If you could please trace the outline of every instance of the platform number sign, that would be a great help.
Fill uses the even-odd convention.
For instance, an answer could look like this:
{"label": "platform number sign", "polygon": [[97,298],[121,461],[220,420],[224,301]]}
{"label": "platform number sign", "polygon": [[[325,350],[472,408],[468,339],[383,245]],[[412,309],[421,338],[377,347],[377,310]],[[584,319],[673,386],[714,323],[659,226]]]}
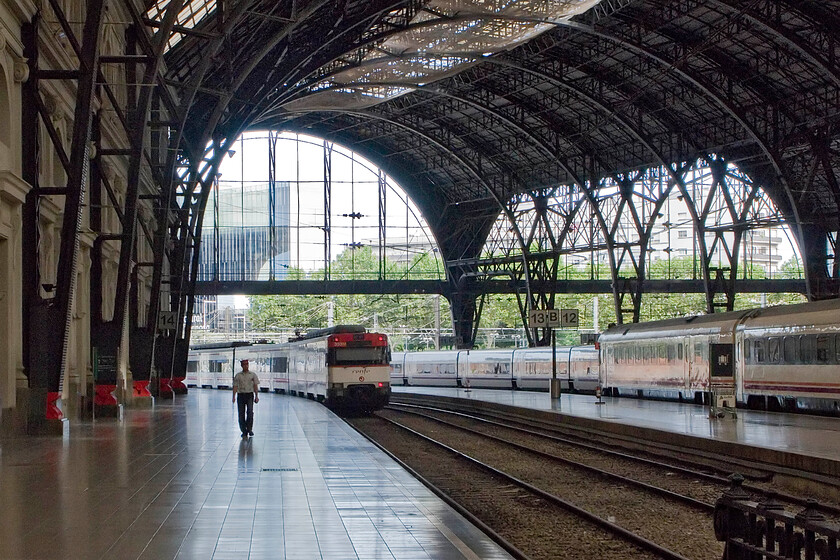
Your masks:
{"label": "platform number sign", "polygon": [[160,311],[158,315],[158,319],[157,326],[158,330],[162,331],[171,330],[176,330],[177,322],[177,311]]}
{"label": "platform number sign", "polygon": [[579,326],[579,309],[560,309],[560,321],[561,327],[578,328]]}
{"label": "platform number sign", "polygon": [[579,314],[577,309],[556,309],[538,310],[532,309],[529,313],[529,320],[528,324],[529,328],[555,328],[566,327],[577,328],[579,325]]}
{"label": "platform number sign", "polygon": [[554,309],[540,310],[531,309],[529,313],[529,328],[554,328],[560,326],[560,315],[559,310]]}

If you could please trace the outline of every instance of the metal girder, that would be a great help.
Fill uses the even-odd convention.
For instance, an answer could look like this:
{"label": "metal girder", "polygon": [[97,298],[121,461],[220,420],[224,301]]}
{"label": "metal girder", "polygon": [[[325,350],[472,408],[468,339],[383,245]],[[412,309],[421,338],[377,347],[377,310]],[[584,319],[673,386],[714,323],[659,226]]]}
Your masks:
{"label": "metal girder", "polygon": [[[793,198],[793,192],[785,173],[785,168],[778,153],[768,138],[764,136],[756,123],[752,122],[748,114],[740,107],[727,98],[721,90],[739,81],[739,76],[727,75],[730,70],[717,67],[721,74],[712,77],[722,78],[723,82],[719,85],[698,73],[694,73],[684,69],[691,51],[685,52],[688,47],[681,44],[676,37],[670,37],[671,42],[664,45],[666,49],[672,50],[670,54],[652,49],[636,40],[644,35],[636,28],[640,28],[645,32],[659,32],[659,29],[652,29],[648,22],[635,21],[630,25],[623,27],[624,37],[598,33],[599,36],[616,41],[666,66],[697,87],[715,103],[739,122],[745,131],[765,155],[767,162],[771,164],[775,172],[775,179],[781,183],[783,192],[790,200],[790,208],[794,215],[793,226],[799,229],[798,239],[801,247],[813,242],[801,230],[802,218],[799,207]],[[806,282],[810,284],[815,282],[818,271],[806,261]],[[802,252],[813,256],[814,252],[806,251]],[[809,294],[813,297],[813,290],[809,290]],[[820,236],[824,240],[826,235]]]}
{"label": "metal girder", "polygon": [[[144,142],[148,125],[153,93],[152,87],[145,87],[141,89],[130,128],[130,154],[124,211],[123,238],[120,253],[114,309],[115,328],[122,332],[126,315],[125,311],[128,301],[129,277],[134,256],[134,243],[137,221],[140,179],[140,172],[145,150]],[[142,84],[153,84],[162,65],[162,58],[169,33],[183,4],[183,0],[171,0],[168,4],[154,49],[152,61],[146,64]]]}
{"label": "metal girder", "polygon": [[[260,295],[326,295],[355,294],[439,294],[449,297],[453,292],[450,282],[434,280],[334,280],[325,282],[320,280],[285,280],[276,282],[262,281],[229,282],[225,281],[196,281],[195,295],[232,295],[237,294]],[[735,279],[736,290],[741,293],[804,293],[805,287],[804,280],[763,280]],[[485,275],[472,277],[470,289],[460,290],[474,299],[481,294],[516,294],[525,289],[524,280],[501,280]],[[555,280],[537,288],[559,294],[601,294],[610,292],[611,280]],[[704,283],[700,280],[673,280],[649,279],[644,281],[646,293],[704,293]],[[638,284],[637,279],[626,279],[632,285]]]}
{"label": "metal girder", "polygon": [[332,212],[331,206],[332,200],[332,144],[324,139],[323,148],[323,189],[324,213],[323,234],[324,232],[324,281],[330,280],[331,255],[331,240],[332,228],[331,224]]}
{"label": "metal girder", "polygon": [[836,86],[840,87],[840,73],[837,66],[822,57],[826,52],[824,48],[814,48],[807,42],[807,38],[790,31],[780,24],[773,15],[759,12],[763,7],[766,12],[771,3],[759,2],[754,5],[739,6],[730,0],[708,0],[711,2],[737,13],[737,17],[742,18],[753,25],[761,28],[781,42],[802,55],[814,65],[821,69],[824,73]]}
{"label": "metal girder", "polygon": [[[692,158],[718,154],[735,163],[774,192],[790,223],[800,227],[799,242],[813,244],[805,249],[813,295],[824,291],[819,270],[830,256],[819,250],[832,230],[803,222],[803,216],[820,218],[818,198],[810,194],[830,189],[836,168],[831,155],[818,155],[813,144],[814,158],[801,157],[803,132],[795,131],[782,143],[773,134],[789,132],[793,114],[806,123],[814,122],[804,104],[822,107],[816,81],[803,86],[814,99],[774,100],[775,89],[762,82],[755,69],[785,63],[783,92],[790,89],[787,77],[798,71],[810,79],[813,72],[822,73],[825,83],[837,85],[837,69],[832,60],[834,50],[815,48],[826,34],[812,37],[787,19],[771,17],[777,3],[767,1],[738,5],[728,0],[712,0],[710,9],[700,10],[704,3],[639,0],[632,2],[602,2],[595,10],[558,24],[567,31],[555,33],[581,55],[564,61],[563,50],[547,51],[546,57],[559,52],[557,65],[569,70],[555,75],[572,102],[564,106],[565,95],[547,95],[533,72],[505,76],[512,94],[500,96],[494,85],[501,78],[481,71],[514,55],[530,56],[541,40],[486,59],[457,77],[434,83],[444,93],[423,105],[415,105],[420,94],[408,94],[366,112],[325,113],[322,120],[302,116],[300,129],[342,128],[328,137],[354,138],[375,146],[389,161],[424,162],[428,169],[412,175],[421,189],[427,181],[448,204],[486,197],[481,184],[517,228],[512,193],[552,186],[545,183],[562,175],[556,156],[569,154],[566,165],[577,174],[577,182],[594,197],[603,178],[661,164],[684,196],[683,172]],[[222,87],[240,98],[210,105],[216,111],[231,110],[204,131],[226,128],[223,137],[232,137],[251,122],[289,123],[292,116],[273,109],[331,73],[362,63],[377,34],[370,31],[364,40],[330,34],[326,41],[344,41],[342,48],[361,55],[335,58],[318,73],[318,58],[329,59],[336,44],[318,49],[308,60],[296,50],[282,55],[283,65],[264,64],[252,56],[254,72],[241,73],[242,92]],[[563,234],[550,228],[545,208],[539,208],[529,230],[517,231],[522,263],[509,267],[531,279],[530,267],[538,277],[552,276],[551,261],[531,256],[531,242],[541,237],[554,253],[565,250]],[[730,259],[729,282],[737,271],[737,245],[729,247],[722,234],[705,222],[708,212],[688,204],[696,230],[710,233],[709,248],[701,241],[701,261],[707,264],[715,251]],[[463,250],[488,231],[486,215],[451,230],[436,224],[448,247],[448,257],[472,256]],[[635,260],[636,274],[644,279],[644,244],[631,247],[616,242],[610,249],[615,274],[618,262]],[[711,307],[722,285],[704,265],[704,280]],[[612,212],[633,214],[634,193]],[[579,217],[570,210],[562,230],[568,235]],[[555,73],[543,56],[542,76]],[[252,29],[279,29],[264,22],[256,22]],[[776,54],[755,45],[765,38]],[[739,53],[728,43],[746,38]],[[636,217],[636,231],[646,232],[646,224]],[[301,29],[320,29],[315,26],[301,18]],[[789,62],[797,59],[808,67],[798,70]],[[260,45],[246,49],[249,55],[259,52]],[[444,220],[450,207],[436,213]],[[812,13],[818,8],[806,6],[800,11]],[[604,231],[610,231],[603,217],[599,217]],[[372,127],[371,119],[389,124]],[[561,115],[547,117],[540,109]],[[576,212],[588,206],[579,200]],[[270,99],[260,97],[273,88]],[[441,95],[455,101],[440,102]],[[426,205],[438,203],[428,196]],[[755,60],[742,60],[753,53]]]}
{"label": "metal girder", "polygon": [[67,356],[72,318],[71,312],[76,290],[79,235],[90,167],[89,151],[93,117],[93,105],[100,50],[100,36],[106,8],[105,0],[89,0],[84,27],[79,70],[69,164],[70,168],[67,186],[68,191],[65,201],[61,234],[61,245],[58,266],[56,295],[54,305],[57,323],[44,327],[57,329],[57,338],[60,342],[60,358],[47,373],[46,385],[49,391],[61,393],[67,365]]}
{"label": "metal girder", "polygon": [[[49,77],[76,80],[75,110],[69,157],[65,152],[44,108],[39,91],[39,33],[40,19],[37,14],[32,22],[23,26],[22,35],[31,72],[31,80],[24,87],[23,136],[23,177],[34,187],[28,195],[23,214],[23,280],[24,352],[25,368],[29,381],[30,398],[29,430],[38,431],[45,421],[61,419],[62,413],[55,405],[62,393],[67,365],[73,306],[76,290],[80,227],[90,171],[89,150],[92,138],[94,94],[99,61],[100,35],[106,9],[104,0],[89,0],[81,45],[78,51],[79,69],[72,72],[60,73]],[[55,194],[65,196],[56,284],[44,289],[56,292],[52,299],[43,299],[40,294],[41,278],[38,259],[39,213],[39,196]],[[41,147],[38,141],[39,113],[47,129],[59,160],[66,172],[67,188],[49,191],[40,188],[39,173]]]}

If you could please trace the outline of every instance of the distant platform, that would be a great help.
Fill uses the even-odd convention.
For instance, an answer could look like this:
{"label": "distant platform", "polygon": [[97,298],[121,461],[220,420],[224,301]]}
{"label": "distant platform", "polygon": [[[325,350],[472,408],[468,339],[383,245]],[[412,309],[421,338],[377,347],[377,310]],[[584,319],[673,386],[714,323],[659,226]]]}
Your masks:
{"label": "distant platform", "polygon": [[106,558],[159,559],[163,558],[375,560],[503,559],[509,555],[378,449],[320,404],[296,397],[261,393],[252,439],[241,440],[230,391],[191,389],[189,394],[157,405],[153,410],[127,410],[123,420],[109,419],[72,425],[66,436],[0,439],[0,558]]}

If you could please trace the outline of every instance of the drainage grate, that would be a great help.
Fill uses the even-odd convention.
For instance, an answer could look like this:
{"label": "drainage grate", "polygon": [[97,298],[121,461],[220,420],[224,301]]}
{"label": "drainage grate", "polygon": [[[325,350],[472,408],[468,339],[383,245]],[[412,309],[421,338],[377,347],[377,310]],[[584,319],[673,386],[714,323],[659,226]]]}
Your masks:
{"label": "drainage grate", "polygon": [[298,471],[298,468],[262,468],[261,471],[264,472],[293,472]]}

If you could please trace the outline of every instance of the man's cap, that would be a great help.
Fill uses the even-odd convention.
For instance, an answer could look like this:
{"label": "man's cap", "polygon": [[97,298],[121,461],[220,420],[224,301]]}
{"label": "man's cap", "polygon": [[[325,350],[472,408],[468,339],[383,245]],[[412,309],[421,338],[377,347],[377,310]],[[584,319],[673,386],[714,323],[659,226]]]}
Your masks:
{"label": "man's cap", "polygon": [[242,359],[241,358],[240,363],[248,363],[249,361],[249,359],[245,358],[247,359]]}

